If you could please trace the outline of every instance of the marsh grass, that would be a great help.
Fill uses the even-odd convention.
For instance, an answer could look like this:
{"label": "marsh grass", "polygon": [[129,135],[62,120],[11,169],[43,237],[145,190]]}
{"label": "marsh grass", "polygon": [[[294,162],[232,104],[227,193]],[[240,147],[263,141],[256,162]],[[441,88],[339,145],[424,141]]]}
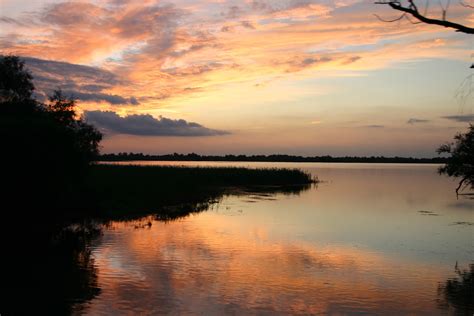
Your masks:
{"label": "marsh grass", "polygon": [[192,167],[158,166],[114,165],[98,164],[91,167],[88,177],[88,188],[93,195],[98,209],[102,216],[115,218],[120,217],[134,217],[146,214],[155,214],[162,219],[184,216],[192,212],[205,210],[212,204],[218,201],[225,195],[270,194],[278,193],[289,194],[297,194],[318,181],[309,174],[298,169],[252,169],[236,167]]}

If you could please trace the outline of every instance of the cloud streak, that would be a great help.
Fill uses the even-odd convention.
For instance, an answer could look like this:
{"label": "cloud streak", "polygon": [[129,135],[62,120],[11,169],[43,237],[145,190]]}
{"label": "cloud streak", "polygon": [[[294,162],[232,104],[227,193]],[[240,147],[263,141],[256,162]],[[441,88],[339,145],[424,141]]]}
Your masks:
{"label": "cloud streak", "polygon": [[464,115],[459,115],[443,116],[442,118],[458,122],[463,122],[461,123],[468,122],[466,123],[473,122],[474,120],[474,114],[468,114]]}
{"label": "cloud streak", "polygon": [[385,128],[385,126],[383,125],[371,124],[373,125],[366,125],[361,127],[365,128],[369,128],[378,129]]}
{"label": "cloud streak", "polygon": [[139,103],[136,97],[132,96],[125,97],[117,94],[107,93],[107,91],[126,84],[126,82],[111,72],[100,68],[47,60],[27,57],[24,60],[27,67],[33,75],[37,94],[40,98],[44,99],[54,91],[52,90],[61,89],[66,96],[74,98],[78,100],[98,103],[105,102],[114,105],[138,105]]}
{"label": "cloud streak", "polygon": [[414,118],[410,118],[407,122],[407,124],[411,124],[412,125],[420,123],[425,123],[430,122],[430,120],[422,119]]}
{"label": "cloud streak", "polygon": [[230,133],[226,131],[216,130],[207,128],[197,123],[192,122],[188,122],[182,119],[174,120],[160,116],[158,119],[148,114],[132,115],[121,117],[113,111],[84,111],[84,117],[88,122],[109,133],[148,136],[174,136],[185,137],[212,136],[225,135]]}

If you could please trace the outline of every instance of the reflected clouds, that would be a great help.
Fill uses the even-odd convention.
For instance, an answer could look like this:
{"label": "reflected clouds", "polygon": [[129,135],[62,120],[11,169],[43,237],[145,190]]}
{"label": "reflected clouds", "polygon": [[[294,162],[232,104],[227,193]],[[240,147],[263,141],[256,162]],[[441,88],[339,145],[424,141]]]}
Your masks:
{"label": "reflected clouds", "polygon": [[[189,312],[199,310],[207,314],[224,313],[230,309],[237,313],[252,313],[256,310],[280,314],[304,314],[364,311],[374,313],[385,310],[410,311],[421,311],[431,308],[431,300],[421,301],[412,292],[430,292],[432,288],[430,283],[418,283],[415,277],[422,267],[410,268],[400,262],[392,262],[374,253],[345,247],[317,247],[303,242],[291,244],[272,240],[263,227],[249,235],[233,222],[232,217],[205,217],[169,223],[154,222],[150,229],[134,229],[132,224],[114,223],[94,253],[100,271],[99,276],[103,294],[85,310],[89,313],[99,313],[105,310],[118,311],[122,308],[133,308],[128,312]],[[425,272],[422,277],[426,280],[436,280],[440,275]],[[386,272],[396,268],[403,276],[387,276]],[[358,304],[349,303],[348,298],[357,295]],[[406,290],[407,281],[411,288]]]}
{"label": "reflected clouds", "polygon": [[[439,282],[444,282],[452,273],[452,263],[457,260],[461,263],[469,262],[472,249],[469,238],[472,226],[450,225],[455,221],[469,221],[469,213],[446,205],[457,200],[455,194],[449,191],[453,184],[448,179],[439,177],[434,165],[322,164],[304,164],[324,181],[319,186],[298,195],[249,195],[227,196],[208,211],[165,223],[149,217],[132,223],[114,222],[104,232],[102,239],[91,246],[97,268],[101,294],[84,307],[87,313],[115,312],[188,313],[199,311],[205,314],[246,314],[265,313],[281,315],[295,314],[350,313],[384,314],[388,311],[398,314],[438,314],[440,307],[436,300]],[[275,163],[273,167],[296,166],[290,163]],[[233,165],[244,164],[255,167],[262,164],[244,162]],[[195,165],[207,166],[210,162],[191,162]],[[443,216],[420,216],[435,213]],[[170,162],[165,164],[179,164],[184,162]]]}

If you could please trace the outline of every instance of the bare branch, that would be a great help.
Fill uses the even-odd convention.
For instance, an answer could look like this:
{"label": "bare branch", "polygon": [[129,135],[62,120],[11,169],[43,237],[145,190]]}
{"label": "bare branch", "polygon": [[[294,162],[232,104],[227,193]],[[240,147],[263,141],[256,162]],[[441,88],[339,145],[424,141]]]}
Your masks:
{"label": "bare branch", "polygon": [[468,180],[467,176],[466,178],[465,176],[460,182],[458,186],[455,191],[457,196],[458,194],[459,196],[459,191],[463,185],[466,180]]}
{"label": "bare branch", "polygon": [[388,1],[376,1],[375,4],[380,4],[389,5],[393,9],[408,14],[417,19],[421,22],[428,24],[443,26],[443,27],[455,29],[458,32],[469,34],[474,34],[474,28],[446,20],[446,9],[448,8],[443,8],[443,15],[442,19],[436,19],[430,18],[424,15],[419,12],[414,0],[408,0],[408,7],[403,6],[398,0],[392,0]]}
{"label": "bare branch", "polygon": [[[408,0],[408,1],[410,4],[410,8],[415,11],[418,12],[418,9],[416,5],[413,0]],[[398,3],[399,5],[399,2]]]}
{"label": "bare branch", "polygon": [[474,9],[474,6],[472,5],[466,4],[464,1],[460,0],[459,2],[461,6],[468,8]]}
{"label": "bare branch", "polygon": [[407,15],[405,15],[405,18],[412,24],[420,24],[423,22],[419,21],[414,21]]}
{"label": "bare branch", "polygon": [[406,13],[403,13],[402,15],[397,18],[388,20],[387,19],[383,19],[383,18],[376,14],[373,15],[378,19],[383,22],[395,22],[400,20],[406,16]]}
{"label": "bare branch", "polygon": [[[464,107],[467,102],[471,100],[473,92],[474,92],[474,73],[472,73],[463,80],[455,92],[454,96],[457,100],[461,107]],[[472,64],[470,68],[474,68],[474,63],[473,65]]]}
{"label": "bare branch", "polygon": [[427,15],[428,10],[429,6],[429,2],[430,4],[429,0],[426,0],[425,5],[424,11],[424,15]]}

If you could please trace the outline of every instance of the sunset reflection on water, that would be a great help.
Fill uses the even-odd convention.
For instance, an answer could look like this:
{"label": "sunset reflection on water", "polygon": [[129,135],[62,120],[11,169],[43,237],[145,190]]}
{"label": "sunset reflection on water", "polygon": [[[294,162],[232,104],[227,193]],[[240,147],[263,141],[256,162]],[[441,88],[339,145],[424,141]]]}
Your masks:
{"label": "sunset reflection on water", "polygon": [[[345,314],[350,313],[441,314],[438,291],[439,284],[452,276],[455,263],[467,265],[473,259],[472,227],[451,224],[456,221],[472,221],[472,209],[455,206],[448,182],[434,174],[435,166],[393,169],[319,169],[315,172],[328,182],[298,196],[277,195],[268,199],[255,196],[229,196],[208,211],[171,222],[154,221],[152,217],[133,222],[113,222],[95,243],[92,251],[98,271],[98,282],[102,294],[86,304],[84,311],[91,314],[107,313],[180,314]],[[439,216],[425,216],[419,210],[431,210]],[[473,200],[462,200],[469,208]]]}

